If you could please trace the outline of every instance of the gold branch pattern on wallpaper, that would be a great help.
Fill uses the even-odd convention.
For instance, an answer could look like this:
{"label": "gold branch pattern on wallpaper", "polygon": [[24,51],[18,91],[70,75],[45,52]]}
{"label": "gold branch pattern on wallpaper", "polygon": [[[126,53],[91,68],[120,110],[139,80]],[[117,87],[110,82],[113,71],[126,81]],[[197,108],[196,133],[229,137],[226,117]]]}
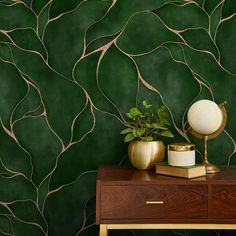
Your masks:
{"label": "gold branch pattern on wallpaper", "polygon": [[[227,100],[228,123],[224,132],[209,144],[209,159],[216,164],[235,165],[236,139],[235,113],[236,97],[236,5],[234,1],[226,0],[70,0],[0,0],[0,128],[0,235],[39,236],[91,236],[98,235],[98,228],[95,224],[95,185],[98,166],[102,164],[127,164],[127,147],[123,142],[119,132],[127,122],[125,114],[131,106],[140,104],[143,99],[148,99],[154,103],[163,104],[167,107],[172,123],[172,131],[175,135],[174,141],[191,141],[197,144],[197,159],[200,163],[202,156],[202,143],[185,133],[187,127],[186,114],[192,103],[199,99],[209,99],[219,103]],[[142,231],[126,230],[121,235],[146,235]],[[168,235],[188,235],[188,231],[177,231],[168,231]],[[149,235],[165,235],[167,231],[150,231]],[[217,235],[224,235],[220,231],[212,232]],[[207,231],[202,234],[209,235]],[[167,145],[169,140],[164,140]]]}

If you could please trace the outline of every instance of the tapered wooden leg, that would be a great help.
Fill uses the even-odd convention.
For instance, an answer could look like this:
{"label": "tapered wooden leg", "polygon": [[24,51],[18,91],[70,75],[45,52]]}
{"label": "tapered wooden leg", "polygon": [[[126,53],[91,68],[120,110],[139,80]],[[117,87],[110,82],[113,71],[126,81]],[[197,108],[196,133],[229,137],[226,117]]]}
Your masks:
{"label": "tapered wooden leg", "polygon": [[100,236],[108,236],[108,232],[107,225],[105,224],[100,224]]}

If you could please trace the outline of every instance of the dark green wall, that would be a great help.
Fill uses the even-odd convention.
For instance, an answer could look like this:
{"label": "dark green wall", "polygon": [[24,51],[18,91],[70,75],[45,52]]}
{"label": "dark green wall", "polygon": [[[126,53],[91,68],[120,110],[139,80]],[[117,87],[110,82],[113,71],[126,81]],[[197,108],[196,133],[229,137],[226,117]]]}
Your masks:
{"label": "dark green wall", "polygon": [[[209,143],[209,159],[216,164],[235,164],[236,112],[236,0],[197,0],[193,1],[155,0],[50,0],[0,0],[0,201],[0,235],[35,236],[47,235],[52,236],[93,236],[98,234],[98,228],[95,224],[95,182],[98,165],[103,164],[127,164],[127,147],[119,133],[126,121],[125,114],[129,108],[144,99],[149,99],[154,103],[167,105],[172,121],[172,130],[175,134],[174,140],[165,139],[165,143],[188,139],[183,133],[186,123],[186,111],[195,100],[206,98],[220,103],[227,99],[228,122],[224,133]],[[196,231],[162,231],[148,231],[148,235],[199,235]],[[122,235],[145,236],[147,231],[122,231]],[[199,152],[202,152],[202,143],[189,136],[190,140],[197,143]],[[214,231],[202,231],[206,235],[216,235]],[[121,235],[121,232],[112,232],[111,235]],[[199,153],[197,161],[202,161]]]}

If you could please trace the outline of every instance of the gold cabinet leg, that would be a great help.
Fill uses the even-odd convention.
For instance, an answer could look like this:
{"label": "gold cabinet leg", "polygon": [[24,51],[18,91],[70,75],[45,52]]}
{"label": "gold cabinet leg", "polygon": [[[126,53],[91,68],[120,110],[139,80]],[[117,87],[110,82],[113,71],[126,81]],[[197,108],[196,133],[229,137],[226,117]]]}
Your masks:
{"label": "gold cabinet leg", "polygon": [[100,224],[100,236],[108,236],[108,232],[107,225],[105,224]]}

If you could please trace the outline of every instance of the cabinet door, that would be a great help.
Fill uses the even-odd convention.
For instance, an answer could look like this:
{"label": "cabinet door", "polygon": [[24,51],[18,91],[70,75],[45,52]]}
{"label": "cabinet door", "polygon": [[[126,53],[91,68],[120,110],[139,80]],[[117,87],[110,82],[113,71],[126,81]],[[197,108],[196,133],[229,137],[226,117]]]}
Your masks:
{"label": "cabinet door", "polygon": [[207,213],[208,199],[207,194],[208,187],[205,185],[134,185],[129,186],[127,185],[112,186],[114,185],[105,185],[101,187],[101,219],[172,219],[186,219],[207,218]]}
{"label": "cabinet door", "polygon": [[229,219],[236,218],[236,186],[234,185],[213,185],[212,188],[212,218],[221,218]]}

